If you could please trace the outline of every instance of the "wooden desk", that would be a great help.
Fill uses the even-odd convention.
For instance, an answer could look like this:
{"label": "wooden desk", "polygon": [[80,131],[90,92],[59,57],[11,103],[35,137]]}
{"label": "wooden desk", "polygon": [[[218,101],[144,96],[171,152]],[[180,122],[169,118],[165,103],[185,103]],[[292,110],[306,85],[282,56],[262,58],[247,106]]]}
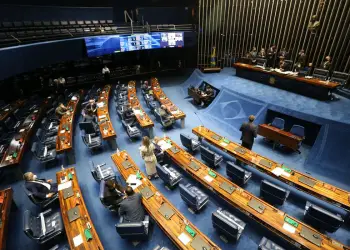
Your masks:
{"label": "wooden desk", "polygon": [[105,85],[99,96],[97,103],[97,104],[102,103],[103,103],[103,107],[98,107],[98,104],[97,107],[97,117],[101,134],[103,139],[108,141],[113,149],[117,149],[116,140],[116,134],[113,127],[109,114],[109,106],[108,106],[111,87],[110,85]]}
{"label": "wooden desk", "polygon": [[[207,166],[195,158],[190,154],[168,138],[158,140],[158,146],[161,141],[165,142],[173,148],[175,148],[179,151],[175,154],[170,148],[165,150],[166,152],[175,163],[201,184],[218,195],[231,205],[239,210],[282,238],[301,249],[350,249],[344,247],[342,244],[320,233],[314,229],[284,212],[277,209],[273,206],[241,188]],[[310,241],[301,236],[299,232],[307,230],[321,239],[321,246],[316,245]],[[258,202],[260,206],[266,207],[263,211],[259,212],[248,204],[254,200]],[[297,223],[293,226],[286,222],[287,217]],[[198,168],[197,171],[190,167],[191,162],[196,164]],[[209,176],[209,171],[215,175],[216,175],[216,178]],[[228,186],[226,190],[222,189],[223,184]],[[284,229],[287,227],[293,230]]]}
{"label": "wooden desk", "polygon": [[8,228],[10,211],[11,211],[11,206],[13,202],[13,192],[12,188],[8,188],[0,191],[0,197],[4,197],[2,204],[0,204],[1,213],[0,214],[1,218],[0,235],[0,248],[1,250],[5,250],[6,248],[6,241]]}
{"label": "wooden desk", "polygon": [[236,75],[240,77],[255,81],[286,90],[297,93],[307,96],[323,100],[329,100],[331,97],[331,92],[337,88],[341,84],[334,82],[329,82],[314,78],[309,79],[302,77],[291,75],[284,74],[274,71],[268,71],[261,68],[252,65],[241,63],[234,63],[233,65],[236,69]]}
{"label": "wooden desk", "polygon": [[199,105],[204,101],[208,99],[208,96],[207,95],[203,95],[201,94],[201,90],[197,91],[196,90],[195,88],[191,87],[189,88],[188,89],[188,95],[192,97],[193,99],[194,104]]}
{"label": "wooden desk", "polygon": [[130,105],[134,112],[136,118],[140,126],[144,129],[148,129],[150,139],[151,138],[153,138],[154,134],[153,130],[154,124],[153,122],[144,110],[143,110],[141,105],[137,97],[136,92],[136,85],[135,81],[129,81],[128,86],[128,100]]}
{"label": "wooden desk", "polygon": [[258,134],[274,142],[274,146],[277,143],[281,144],[295,151],[299,151],[299,146],[303,139],[304,138],[295,135],[291,133],[280,129],[269,125],[267,124],[260,124],[258,128]]}
{"label": "wooden desk", "polygon": [[170,101],[170,100],[165,94],[161,88],[157,78],[152,78],[151,81],[153,94],[155,98],[160,104],[165,106],[168,112],[172,115],[173,115],[175,120],[181,119],[181,127],[184,128],[185,124],[185,119],[186,115],[184,112],[177,108],[177,106]]}
{"label": "wooden desk", "polygon": [[10,115],[17,109],[25,104],[26,100],[18,100],[10,104],[5,106],[5,108],[0,110],[0,121],[5,121],[6,118]]}
{"label": "wooden desk", "polygon": [[23,179],[23,174],[21,170],[19,165],[30,141],[31,137],[36,129],[37,125],[40,124],[42,118],[45,114],[46,110],[48,106],[49,100],[47,97],[42,103],[39,108],[32,111],[25,119],[19,127],[17,132],[15,134],[2,158],[0,161],[0,168],[7,168],[12,170],[14,169],[17,175],[16,179],[21,180]]}
{"label": "wooden desk", "polygon": [[[56,173],[57,183],[60,184],[62,180],[61,178],[64,177],[68,180],[68,176],[71,172],[72,176],[71,183],[74,195],[64,200],[64,195],[62,190],[58,192],[61,211],[63,221],[66,233],[69,243],[70,249],[91,250],[102,250],[104,249],[90,217],[86,206],[83,197],[82,193],[79,186],[77,175],[74,167],[59,171]],[[68,214],[69,210],[76,207],[79,207],[80,217],[77,219],[69,223]],[[85,229],[88,229],[87,222],[91,225],[90,231],[92,236],[91,240],[87,241],[84,233]],[[83,242],[80,246],[75,247],[73,240],[73,238],[80,235],[81,235]],[[78,201],[80,205],[76,205]]]}
{"label": "wooden desk", "polygon": [[73,149],[73,128],[74,120],[76,113],[78,109],[78,105],[83,94],[83,90],[79,90],[79,92],[74,95],[74,100],[71,99],[66,106],[70,112],[71,113],[63,115],[60,121],[56,142],[56,150],[57,154],[67,153],[69,164],[74,164],[75,162],[75,157]]}
{"label": "wooden desk", "polygon": [[[331,185],[316,179],[310,176],[289,168],[285,166],[260,155],[242,147],[236,143],[228,140],[208,129],[202,126],[193,128],[192,132],[201,138],[205,138],[207,142],[226,152],[241,161],[287,184],[300,190],[344,209],[350,212],[350,192]],[[277,170],[281,170],[281,174],[277,175],[275,174]],[[239,152],[242,148],[245,152]],[[219,140],[213,139],[217,136]]]}
{"label": "wooden desk", "polygon": [[[139,193],[144,187],[149,188],[153,192],[153,196],[152,196],[147,199],[144,197],[142,200],[144,207],[149,215],[153,217],[153,218],[159,226],[165,233],[173,242],[179,249],[194,249],[191,245],[194,239],[185,229],[187,224],[196,234],[195,238],[199,238],[203,240],[210,248],[206,249],[221,249],[200,231],[183,215],[177,210],[175,206],[167,200],[147,178],[139,169],[135,163],[128,154],[125,150],[119,153],[119,157],[117,153],[116,153],[111,156],[117,168],[122,176],[126,181],[130,175],[135,175],[139,171],[142,177],[142,184],[134,190]],[[167,206],[173,210],[174,214],[170,219],[166,219],[158,210],[163,206]],[[186,235],[190,240],[186,245],[178,238],[182,234]],[[126,157],[132,166],[127,169],[126,170],[122,164],[125,161]]]}

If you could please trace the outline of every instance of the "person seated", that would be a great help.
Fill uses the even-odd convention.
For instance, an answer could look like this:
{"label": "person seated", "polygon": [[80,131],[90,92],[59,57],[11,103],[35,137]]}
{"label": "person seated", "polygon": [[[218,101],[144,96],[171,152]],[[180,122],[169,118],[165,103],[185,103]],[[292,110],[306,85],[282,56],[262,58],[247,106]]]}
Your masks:
{"label": "person seated", "polygon": [[99,131],[98,126],[97,118],[95,114],[90,110],[88,110],[86,114],[85,112],[83,115],[83,122],[88,122],[92,123],[94,127],[96,132]]}
{"label": "person seated", "polygon": [[322,68],[326,70],[330,70],[331,64],[331,58],[330,56],[326,56],[325,60],[322,65]]}
{"label": "person seated", "polygon": [[258,53],[258,57],[262,58],[266,58],[266,52],[264,48],[261,48],[260,52]]}
{"label": "person seated", "polygon": [[123,112],[123,119],[126,120],[132,120],[134,117],[135,119],[135,115],[133,110],[130,105],[129,103],[125,108]]}
{"label": "person seated", "polygon": [[282,48],[280,52],[279,53],[279,59],[283,59],[281,58],[286,59],[287,59],[289,53],[288,52],[286,49],[287,48]]}
{"label": "person seated", "polygon": [[116,180],[112,179],[110,179],[105,182],[105,186],[107,187],[104,191],[104,202],[108,205],[115,207],[113,208],[118,208],[125,195],[122,186],[117,183]]}
{"label": "person seated", "polygon": [[69,114],[68,108],[62,103],[60,103],[56,109],[55,112],[56,115],[60,120],[62,116],[66,114]]}
{"label": "person seated", "polygon": [[90,111],[95,114],[97,110],[97,106],[95,101],[94,99],[90,99],[88,103],[88,105],[87,103],[84,109],[84,112],[87,113]]}
{"label": "person seated", "polygon": [[168,120],[173,118],[173,116],[169,114],[167,110],[165,105],[161,105],[161,106],[158,110],[160,117],[161,115],[162,120]]}
{"label": "person seated", "polygon": [[209,86],[207,86],[205,91],[203,97],[206,97],[203,100],[202,105],[209,105],[211,103],[215,96],[214,90]]}
{"label": "person seated", "polygon": [[28,172],[24,174],[25,186],[26,189],[33,193],[34,196],[41,199],[46,199],[50,198],[58,192],[58,187],[57,183],[53,183],[51,179],[47,180],[43,179],[38,179],[37,175],[31,172]]}
{"label": "person seated", "polygon": [[256,57],[258,56],[257,49],[256,47],[253,47],[252,51],[249,52],[249,56],[247,57],[251,58],[253,64],[254,63],[256,62]]}
{"label": "person seated", "polygon": [[144,209],[142,205],[142,195],[139,193],[135,193],[132,187],[128,186],[125,191],[126,197],[123,197],[123,201],[120,204],[119,211],[119,215],[123,217],[123,221],[126,222],[139,222],[143,221],[145,217],[145,213]]}
{"label": "person seated", "polygon": [[283,71],[285,70],[286,64],[284,58],[280,58],[279,67],[280,70]]}

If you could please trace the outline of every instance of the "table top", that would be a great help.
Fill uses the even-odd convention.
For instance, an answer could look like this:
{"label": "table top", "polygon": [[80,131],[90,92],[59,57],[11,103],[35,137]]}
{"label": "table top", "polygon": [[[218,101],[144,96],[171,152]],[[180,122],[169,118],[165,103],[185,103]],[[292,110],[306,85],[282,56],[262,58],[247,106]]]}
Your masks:
{"label": "table top", "polygon": [[0,249],[6,249],[6,242],[8,227],[9,221],[9,217],[11,209],[12,202],[13,196],[13,192],[12,188],[8,188],[0,191],[0,199],[3,199],[1,207],[0,206],[1,212],[1,217],[2,225],[0,228]]}
{"label": "table top", "polygon": [[[62,178],[65,178],[68,184],[70,175],[72,175],[71,185],[74,195],[64,200],[64,189],[59,191],[58,192],[61,212],[66,234],[70,245],[70,249],[93,250],[102,250],[104,249],[90,217],[81,192],[79,185],[76,171],[74,167],[72,167],[60,171],[56,173],[57,184],[62,184]],[[77,206],[81,217],[69,223],[68,214],[69,210]],[[89,223],[91,227],[90,231],[92,236],[91,240],[87,241],[84,233],[87,228]],[[82,243],[76,247],[73,239],[78,236],[77,240],[81,234]]]}
{"label": "table top", "polygon": [[130,105],[134,112],[136,118],[138,122],[142,128],[149,128],[154,126],[154,123],[143,109],[137,97],[136,92],[136,85],[135,81],[130,81],[128,84],[128,100]]}
{"label": "table top", "polygon": [[[169,148],[165,150],[175,163],[186,171],[195,179],[209,189],[216,193],[230,204],[238,209],[281,237],[293,244],[297,243],[308,249],[343,249],[343,245],[327,236],[322,234],[309,226],[282,211],[281,211],[238,186],[207,166],[180,147],[169,138],[163,138],[158,141],[158,146],[162,142],[167,144],[171,147],[179,150],[176,154]],[[321,239],[321,247],[314,244],[300,235],[301,230],[308,230]],[[255,201],[259,204],[259,208],[264,207],[264,210],[260,213],[248,204],[253,201]],[[231,193],[223,189],[221,185],[226,185],[230,187]],[[196,171],[190,167],[191,162],[196,164],[198,170]],[[293,221],[292,225],[285,221]]]}
{"label": "table top", "polygon": [[300,142],[304,139],[303,138],[293,134],[289,132],[272,126],[268,124],[259,124],[259,128],[262,127],[269,130],[273,131],[279,134],[292,139],[297,141]]}
{"label": "table top", "polygon": [[26,101],[27,100],[18,100],[10,104],[5,106],[5,108],[1,109],[0,112],[0,121],[3,121],[10,115],[18,108],[24,105]]}
{"label": "table top", "polygon": [[[340,207],[350,212],[350,192],[346,191],[334,186],[292,169],[282,164],[280,164],[256,153],[242,147],[238,144],[225,138],[210,130],[202,126],[200,126],[193,128],[192,132],[198,136],[206,139],[206,141],[232,155],[236,158],[261,171],[268,174],[273,177],[282,181],[287,184],[316,197]],[[245,152],[240,152],[239,149],[244,149]],[[305,184],[305,180],[308,180],[308,184]]]}
{"label": "table top", "polygon": [[34,109],[25,119],[19,127],[17,133],[15,133],[14,137],[11,141],[7,149],[0,162],[0,168],[4,167],[15,166],[21,162],[23,156],[27,146],[33,133],[36,128],[36,125],[40,122],[42,117],[45,113],[48,103],[48,99],[45,99],[42,103],[38,109]]}
{"label": "table top", "polygon": [[341,85],[340,84],[336,82],[325,81],[320,79],[314,78],[309,78],[301,77],[293,75],[280,73],[275,71],[271,71],[265,70],[259,67],[256,67],[253,65],[241,63],[235,63],[232,65],[236,68],[240,68],[247,69],[254,71],[267,73],[272,75],[276,75],[284,78],[291,79],[310,84],[326,88],[332,89],[336,88]]}
{"label": "table top", "polygon": [[70,110],[70,113],[62,116],[60,121],[56,142],[56,151],[58,154],[63,153],[66,151],[72,150],[73,146],[72,144],[73,136],[73,130],[74,118],[77,111],[80,100],[83,93],[83,90],[79,90],[79,91],[76,95],[75,93],[76,100],[71,99],[68,103],[66,107]]}
{"label": "table top", "polygon": [[[179,249],[195,249],[190,245],[194,238],[186,231],[185,227],[188,226],[196,233],[196,237],[200,237],[206,244],[210,246],[212,250],[220,248],[206,236],[193,225],[184,215],[180,213],[174,205],[162,195],[152,183],[139,169],[135,163],[125,150],[121,152],[116,153],[111,156],[117,168],[122,176],[126,181],[130,175],[135,175],[138,171],[142,177],[142,184],[134,190],[139,193],[143,188],[147,187],[153,192],[153,196],[147,199],[145,198],[142,199],[143,204],[149,215],[153,217],[153,218],[160,227],[167,235]],[[170,219],[166,219],[159,211],[160,208],[166,206],[175,212]],[[130,162],[131,166],[127,169],[124,168],[123,163],[126,159]],[[189,240],[187,244],[184,244],[179,238],[180,235],[185,238]]]}
{"label": "table top", "polygon": [[186,118],[186,114],[182,111],[173,103],[171,101],[165,94],[161,88],[157,78],[152,78],[151,81],[153,94],[160,104],[165,106],[168,112],[172,115],[173,115],[175,120],[182,119]]}
{"label": "table top", "polygon": [[[100,94],[97,103],[97,117],[101,134],[103,139],[107,140],[116,137],[116,134],[109,116],[109,105],[108,107],[109,100],[109,96],[111,88],[111,86],[109,85],[105,85]],[[98,104],[102,104],[103,102],[103,106],[99,107]]]}

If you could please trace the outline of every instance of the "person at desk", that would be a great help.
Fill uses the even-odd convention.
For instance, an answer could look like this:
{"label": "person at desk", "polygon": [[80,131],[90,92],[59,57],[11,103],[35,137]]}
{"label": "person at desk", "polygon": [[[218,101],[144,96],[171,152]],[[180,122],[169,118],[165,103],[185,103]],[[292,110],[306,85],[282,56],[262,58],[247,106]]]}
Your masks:
{"label": "person at desk", "polygon": [[128,104],[125,108],[123,112],[123,118],[128,120],[136,117],[135,116],[135,115],[133,110],[130,104]]}
{"label": "person at desk", "polygon": [[261,49],[258,54],[258,57],[262,58],[266,58],[266,52],[264,48],[261,48]]}
{"label": "person at desk", "polygon": [[210,103],[214,98],[215,94],[213,89],[209,86],[207,86],[206,89],[205,94],[204,105],[206,105],[210,104]]}
{"label": "person at desk", "polygon": [[92,123],[95,129],[95,131],[99,131],[97,120],[97,118],[95,114],[90,110],[88,110],[88,111],[84,113],[83,118],[84,116],[83,121],[84,122]]}
{"label": "person at desk", "polygon": [[322,64],[322,68],[326,70],[330,70],[331,66],[331,58],[328,54],[328,56],[326,56],[325,60]]}
{"label": "person at desk", "polygon": [[279,65],[279,69],[282,71],[284,71],[286,66],[285,59],[284,58],[280,58]]}
{"label": "person at desk", "polygon": [[305,67],[306,57],[306,55],[303,49],[301,49],[298,54],[297,58],[296,62],[297,61],[294,66],[295,66],[295,70],[298,71],[303,68]]}
{"label": "person at desk", "polygon": [[145,214],[144,207],[143,209],[142,202],[142,195],[139,193],[135,193],[132,187],[128,186],[125,191],[126,196],[120,204],[119,211],[119,215],[123,217],[125,223],[126,222],[140,222],[144,220]]}
{"label": "person at desk", "polygon": [[279,59],[283,59],[281,58],[286,59],[287,59],[287,58],[289,54],[287,50],[285,49],[287,48],[282,48],[278,55]]}
{"label": "person at desk", "polygon": [[95,101],[94,99],[90,99],[88,103],[88,105],[87,103],[84,109],[84,112],[87,113],[90,111],[95,114],[97,110],[97,106]]}
{"label": "person at desk", "polygon": [[158,109],[160,116],[163,117],[161,118],[165,120],[173,118],[173,116],[169,114],[167,110],[166,111],[166,106],[164,105],[160,105],[162,106]]}
{"label": "person at desk", "polygon": [[277,46],[273,45],[268,49],[267,54],[267,66],[270,67],[274,68],[275,66],[275,61],[276,51],[276,47]]}
{"label": "person at desk", "polygon": [[258,56],[257,48],[255,47],[254,47],[253,48],[248,54],[248,56],[251,60],[254,65],[256,61],[256,57]]}
{"label": "person at desk", "polygon": [[105,65],[102,70],[102,75],[103,73],[104,79],[107,83],[108,82],[110,78],[110,71],[108,67],[106,66],[108,65]]}
{"label": "person at desk", "polygon": [[242,131],[241,140],[242,141],[241,145],[246,148],[250,150],[251,150],[253,146],[254,140],[257,136],[257,126],[253,123],[255,119],[255,117],[254,115],[250,115],[249,117],[249,121],[242,124],[240,128],[241,133]]}
{"label": "person at desk", "polygon": [[118,208],[123,199],[124,195],[125,197],[124,191],[121,185],[119,185],[114,179],[110,179],[105,182],[105,186],[107,187],[104,191],[104,202],[114,208]]}
{"label": "person at desk", "polygon": [[61,118],[61,117],[67,113],[69,113],[68,108],[62,103],[60,103],[58,107],[57,107],[55,111],[56,115],[60,120]]}
{"label": "person at desk", "polygon": [[38,179],[37,175],[31,172],[28,172],[24,174],[25,186],[26,189],[33,193],[34,196],[41,199],[46,199],[51,197],[57,193],[58,191],[58,187],[57,183],[53,183],[51,179],[47,180],[43,179]]}

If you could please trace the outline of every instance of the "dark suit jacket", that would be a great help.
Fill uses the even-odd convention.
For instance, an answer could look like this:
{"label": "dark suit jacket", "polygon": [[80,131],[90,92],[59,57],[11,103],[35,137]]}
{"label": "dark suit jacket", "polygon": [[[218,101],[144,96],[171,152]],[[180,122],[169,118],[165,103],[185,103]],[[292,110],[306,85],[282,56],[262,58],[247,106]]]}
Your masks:
{"label": "dark suit jacket", "polygon": [[[104,202],[109,205],[118,205],[122,200],[122,194],[116,191],[115,189],[111,190],[107,188],[105,188],[104,193]],[[121,193],[122,188],[121,187],[117,187]]]}
{"label": "dark suit jacket", "polygon": [[248,122],[244,122],[246,123],[243,123],[240,129],[240,130],[242,133],[241,140],[246,143],[251,144],[253,144],[254,140],[257,136],[257,126],[252,123]]}
{"label": "dark suit jacket", "polygon": [[123,216],[125,221],[128,222],[140,222],[144,220],[145,214],[144,209],[142,205],[142,196],[140,193],[136,193],[131,196],[130,196],[125,199],[120,203],[119,214],[121,216]]}
{"label": "dark suit jacket", "polygon": [[[49,189],[44,185],[37,182],[42,182],[47,183],[46,180],[37,180],[36,182],[28,181],[25,182],[25,188],[31,192],[32,192],[34,196],[42,199],[46,199],[46,195],[52,192],[50,189]],[[52,186],[51,183],[50,186]]]}

